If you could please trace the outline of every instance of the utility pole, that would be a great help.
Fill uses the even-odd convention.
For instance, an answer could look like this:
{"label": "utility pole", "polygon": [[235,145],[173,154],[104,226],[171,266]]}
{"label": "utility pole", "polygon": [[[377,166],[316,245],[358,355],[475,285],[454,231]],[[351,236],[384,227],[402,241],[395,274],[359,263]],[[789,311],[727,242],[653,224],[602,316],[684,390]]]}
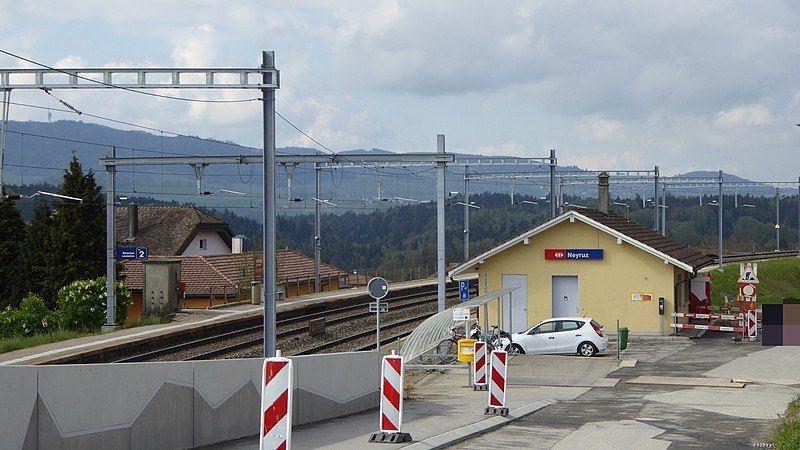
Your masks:
{"label": "utility pole", "polygon": [[[262,88],[263,116],[263,140],[264,154],[262,166],[264,180],[263,187],[263,198],[264,206],[262,212],[263,234],[262,233],[263,249],[262,254],[264,270],[264,283],[262,289],[262,296],[264,303],[264,357],[274,357],[276,350],[276,251],[275,244],[276,234],[275,201],[276,197],[275,168],[276,140],[275,107],[275,88]],[[275,51],[262,51],[262,68],[275,69]],[[278,84],[272,78],[277,72],[263,73],[263,81],[264,85]]]}
{"label": "utility pole", "polygon": [[550,196],[551,210],[550,219],[555,218],[557,214],[557,208],[556,204],[557,200],[555,189],[556,191],[556,181],[555,176],[557,164],[556,153],[555,149],[551,149],[550,152],[549,162],[550,188]]}
{"label": "utility pole", "polygon": [[10,104],[11,89],[3,89],[2,117],[0,117],[0,201],[5,200],[4,193],[3,173],[4,157],[4,152],[6,147],[7,137],[7,132]]}
{"label": "utility pole", "polygon": [[510,189],[510,198],[511,206],[515,205],[514,204],[514,179],[512,178],[513,179],[509,179]]}
{"label": "utility pole", "polygon": [[315,163],[315,225],[314,248],[314,265],[315,287],[315,292],[317,293],[321,292],[321,280],[320,276],[321,256],[321,198],[321,168],[319,163]]}
{"label": "utility pole", "polygon": [[719,264],[719,270],[722,271],[723,269],[723,171],[719,169],[718,192],[719,197],[718,218],[718,222],[719,256],[718,260]]}
{"label": "utility pole", "polygon": [[[116,296],[114,287],[116,279],[116,272],[115,249],[116,244],[115,195],[115,182],[116,166],[107,166],[108,182],[106,200],[106,245],[107,301],[106,322],[104,326],[104,331],[112,331],[117,328],[116,315]],[[108,152],[109,157],[115,158],[115,146],[110,146]]]}
{"label": "utility pole", "polygon": [[667,208],[666,199],[667,195],[666,194],[667,186],[663,184],[662,189],[662,196],[661,202],[664,209],[660,212],[661,216],[661,234],[666,237],[666,216]]}
{"label": "utility pole", "polygon": [[[470,212],[469,189],[469,167],[467,164],[464,169],[464,231],[463,229],[464,237],[464,260],[465,262],[469,260],[469,216]],[[800,208],[800,196],[799,199],[798,208]],[[800,243],[800,236],[799,241]]]}
{"label": "utility pole", "polygon": [[660,213],[659,209],[659,180],[660,176],[659,171],[659,167],[657,164],[654,168],[654,225],[654,229],[658,230],[659,226],[659,217]]}
{"label": "utility pole", "polygon": [[[446,166],[446,162],[437,162],[437,263],[438,293],[437,298],[438,302],[438,312],[442,312],[446,309],[445,296],[446,295],[445,288],[446,265],[445,252],[445,222],[444,218],[445,208],[445,186]],[[445,134],[437,134],[437,153],[441,154],[445,153]]]}
{"label": "utility pole", "polygon": [[776,233],[776,251],[780,251],[780,199],[779,188],[776,187],[775,193],[776,207],[776,223],[775,227]]}

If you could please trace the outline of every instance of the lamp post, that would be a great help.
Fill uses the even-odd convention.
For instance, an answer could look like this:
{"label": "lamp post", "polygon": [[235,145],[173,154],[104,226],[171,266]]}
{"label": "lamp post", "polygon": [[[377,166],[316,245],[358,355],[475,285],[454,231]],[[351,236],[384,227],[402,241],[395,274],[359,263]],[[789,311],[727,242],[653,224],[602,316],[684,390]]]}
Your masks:
{"label": "lamp post", "polygon": [[776,252],[780,251],[780,200],[784,199],[789,197],[789,195],[779,195],[779,188],[776,187],[775,200],[776,198],[776,221],[775,225],[776,235]]}

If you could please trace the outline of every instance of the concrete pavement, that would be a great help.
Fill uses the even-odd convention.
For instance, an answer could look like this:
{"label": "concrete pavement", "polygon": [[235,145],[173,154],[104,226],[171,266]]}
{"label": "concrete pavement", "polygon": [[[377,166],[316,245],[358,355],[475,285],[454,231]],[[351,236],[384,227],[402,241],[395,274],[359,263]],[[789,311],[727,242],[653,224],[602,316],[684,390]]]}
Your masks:
{"label": "concrete pavement", "polygon": [[[800,349],[791,347],[762,348],[759,343],[732,344],[728,335],[712,333],[688,346],[675,340],[680,352],[665,348],[659,349],[660,358],[643,358],[635,367],[621,368],[607,375],[621,380],[614,388],[595,388],[576,398],[563,401],[520,419],[512,424],[454,445],[453,448],[477,449],[522,447],[570,449],[667,448],[751,448],[768,444],[778,422],[777,414],[783,412],[787,402],[800,392]],[[629,384],[625,381],[641,375],[700,377],[704,376],[744,378],[755,382],[741,389]]]}

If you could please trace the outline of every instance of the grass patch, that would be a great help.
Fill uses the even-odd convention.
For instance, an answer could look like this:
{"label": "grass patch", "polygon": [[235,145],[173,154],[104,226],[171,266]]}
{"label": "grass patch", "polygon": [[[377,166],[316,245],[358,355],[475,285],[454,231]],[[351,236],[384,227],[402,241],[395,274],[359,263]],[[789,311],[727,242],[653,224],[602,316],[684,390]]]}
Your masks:
{"label": "grass patch", "polygon": [[773,443],[775,448],[780,449],[796,449],[800,448],[800,396],[796,396],[795,399],[788,404],[785,414],[781,418],[781,424],[773,436]]}
{"label": "grass patch", "polygon": [[[771,304],[782,303],[784,298],[800,298],[800,259],[793,258],[758,262],[758,277],[760,281],[758,288],[758,304]],[[739,264],[730,264],[725,266],[723,272],[713,271],[711,303],[718,306],[724,305],[724,295],[726,294],[734,301],[739,292],[739,287],[737,281],[739,277]]]}
{"label": "grass patch", "polygon": [[32,347],[75,338],[89,335],[91,333],[71,331],[57,331],[49,334],[38,334],[27,337],[16,336],[0,340],[0,353],[4,353],[20,349]]}

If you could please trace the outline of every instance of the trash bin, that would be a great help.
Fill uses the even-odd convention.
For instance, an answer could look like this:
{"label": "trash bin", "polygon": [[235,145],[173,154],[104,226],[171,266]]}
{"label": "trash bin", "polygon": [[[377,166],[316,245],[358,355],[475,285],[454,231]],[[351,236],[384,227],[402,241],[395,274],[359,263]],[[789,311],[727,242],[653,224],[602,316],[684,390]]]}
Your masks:
{"label": "trash bin", "polygon": [[618,331],[618,347],[620,351],[627,349],[628,339],[629,329],[626,327],[621,327]]}

